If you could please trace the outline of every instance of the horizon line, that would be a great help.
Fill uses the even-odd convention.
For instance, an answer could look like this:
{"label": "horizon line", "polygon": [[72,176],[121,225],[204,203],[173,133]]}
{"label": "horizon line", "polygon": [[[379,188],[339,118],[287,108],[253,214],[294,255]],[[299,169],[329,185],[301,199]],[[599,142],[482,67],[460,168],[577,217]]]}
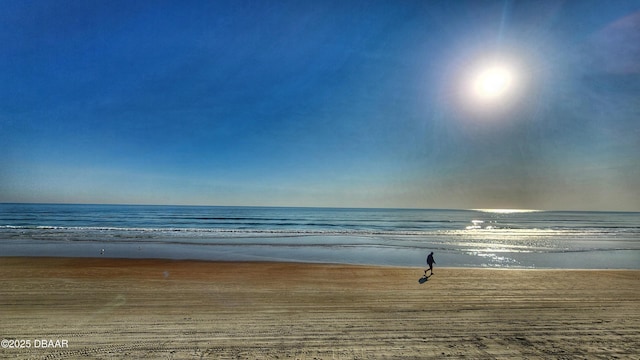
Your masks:
{"label": "horizon line", "polygon": [[513,214],[533,213],[544,212],[561,212],[624,213],[640,213],[640,210],[606,210],[546,209],[499,208],[453,208],[435,207],[431,208],[427,207],[377,207],[323,206],[278,205],[230,205],[176,204],[148,204],[126,203],[75,203],[53,202],[4,202],[0,201],[0,205],[57,205],[80,206],[133,206],[162,207],[220,207],[253,208],[289,208],[312,209],[343,209],[366,210],[427,210],[450,211],[461,211],[480,212],[506,215]]}

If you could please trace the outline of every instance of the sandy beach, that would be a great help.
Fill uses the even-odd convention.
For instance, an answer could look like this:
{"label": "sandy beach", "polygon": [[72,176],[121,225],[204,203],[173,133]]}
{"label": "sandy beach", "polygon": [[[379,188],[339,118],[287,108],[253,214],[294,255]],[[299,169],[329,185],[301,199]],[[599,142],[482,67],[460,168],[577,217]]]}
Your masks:
{"label": "sandy beach", "polygon": [[0,258],[0,338],[4,339],[0,358],[88,358],[189,359],[196,358],[329,359],[471,358],[476,359],[526,358],[530,359],[573,358],[598,359],[640,359],[640,271],[436,269],[436,274],[423,284],[419,282],[423,269],[316,264],[95,259],[75,258]]}

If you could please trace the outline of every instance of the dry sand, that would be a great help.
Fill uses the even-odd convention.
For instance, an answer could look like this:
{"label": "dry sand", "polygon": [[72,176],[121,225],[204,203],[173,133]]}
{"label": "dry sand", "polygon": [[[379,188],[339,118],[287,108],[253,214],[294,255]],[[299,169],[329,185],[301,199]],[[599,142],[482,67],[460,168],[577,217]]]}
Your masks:
{"label": "dry sand", "polygon": [[[441,269],[423,285],[418,282],[423,269],[279,263],[239,263],[151,260],[29,258],[0,258],[0,339],[31,340],[31,348],[0,348],[0,358],[97,358],[178,359],[189,358],[344,359],[461,358],[484,359],[526,358],[530,359],[577,358],[593,359],[640,358],[640,271],[570,271],[462,269]],[[68,348],[34,348],[37,339],[67,340]]]}

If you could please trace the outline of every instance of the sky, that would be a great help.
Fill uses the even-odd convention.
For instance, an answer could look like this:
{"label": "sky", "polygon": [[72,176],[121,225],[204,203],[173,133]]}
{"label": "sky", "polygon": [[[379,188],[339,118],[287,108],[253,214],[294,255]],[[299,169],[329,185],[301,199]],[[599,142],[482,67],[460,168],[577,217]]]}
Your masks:
{"label": "sky", "polygon": [[[439,208],[508,208],[527,209],[640,211],[640,0],[466,1],[300,1],[39,1],[3,0],[0,23],[0,202]],[[480,72],[493,65],[509,70],[508,86],[496,98],[484,99],[471,89]]]}

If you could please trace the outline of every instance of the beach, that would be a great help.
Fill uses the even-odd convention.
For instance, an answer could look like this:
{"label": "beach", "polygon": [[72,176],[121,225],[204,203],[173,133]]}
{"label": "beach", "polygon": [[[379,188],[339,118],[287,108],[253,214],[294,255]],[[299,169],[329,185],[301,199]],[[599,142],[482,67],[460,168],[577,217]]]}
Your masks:
{"label": "beach", "polygon": [[419,268],[265,262],[215,262],[141,259],[0,257],[1,311],[3,347],[0,351],[1,358],[90,358],[189,359],[193,358],[334,359],[471,358],[477,359],[542,358],[640,358],[640,272],[633,270],[512,270],[437,268],[427,282],[419,283],[423,270]]}

